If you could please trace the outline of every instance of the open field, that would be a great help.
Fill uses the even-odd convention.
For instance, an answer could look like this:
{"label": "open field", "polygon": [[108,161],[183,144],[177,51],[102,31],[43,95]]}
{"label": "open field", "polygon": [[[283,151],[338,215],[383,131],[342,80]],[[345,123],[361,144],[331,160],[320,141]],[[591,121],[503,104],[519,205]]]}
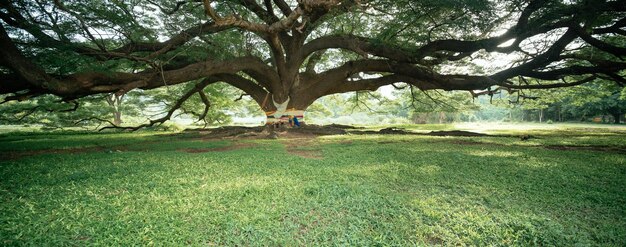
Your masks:
{"label": "open field", "polygon": [[[392,245],[486,245],[519,246],[626,245],[626,128],[607,125],[554,125],[519,125],[519,131],[503,125],[493,126],[472,125],[461,128],[501,135],[497,137],[445,137],[402,135],[285,136],[277,140],[228,138],[214,139],[195,132],[171,133],[150,132],[89,134],[64,132],[46,133],[4,133],[0,138],[0,245],[172,245],[284,245]],[[457,128],[449,125],[402,126],[417,132]],[[521,141],[520,134],[532,134],[531,140]]]}

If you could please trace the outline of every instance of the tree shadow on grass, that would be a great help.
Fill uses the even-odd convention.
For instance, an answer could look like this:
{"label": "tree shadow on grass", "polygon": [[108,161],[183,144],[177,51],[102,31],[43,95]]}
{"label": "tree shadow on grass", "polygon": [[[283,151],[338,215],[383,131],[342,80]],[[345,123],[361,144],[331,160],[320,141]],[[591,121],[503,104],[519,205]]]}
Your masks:
{"label": "tree shadow on grass", "polygon": [[[493,243],[567,245],[578,243],[597,244],[624,244],[626,233],[614,229],[625,229],[626,213],[626,169],[623,165],[626,157],[618,154],[591,152],[576,153],[515,146],[468,145],[461,143],[430,144],[428,149],[418,143],[381,146],[369,148],[335,147],[338,153],[353,152],[353,156],[360,156],[363,163],[355,168],[348,166],[342,172],[348,176],[358,176],[373,183],[377,181],[380,186],[405,195],[406,203],[415,205],[409,208],[417,214],[416,221],[427,226],[423,233],[425,239],[443,239],[447,244],[476,243]],[[465,228],[463,234],[457,231]]]}

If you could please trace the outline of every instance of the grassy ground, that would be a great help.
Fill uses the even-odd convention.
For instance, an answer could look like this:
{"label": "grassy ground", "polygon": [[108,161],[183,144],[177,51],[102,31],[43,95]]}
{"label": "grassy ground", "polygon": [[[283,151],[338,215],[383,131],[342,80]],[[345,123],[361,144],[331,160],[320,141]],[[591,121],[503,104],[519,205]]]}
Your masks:
{"label": "grassy ground", "polygon": [[[505,245],[582,246],[593,245],[626,246],[626,134],[620,129],[552,125],[546,128],[527,128],[522,131],[499,129],[496,133],[531,133],[535,138],[525,142],[516,137],[440,137],[384,135],[357,135],[269,140],[202,140],[193,134],[133,133],[107,134],[0,134],[0,216],[0,245],[171,245],[346,245]],[[450,126],[431,126],[427,129],[445,129]],[[417,130],[421,127],[403,126]]]}

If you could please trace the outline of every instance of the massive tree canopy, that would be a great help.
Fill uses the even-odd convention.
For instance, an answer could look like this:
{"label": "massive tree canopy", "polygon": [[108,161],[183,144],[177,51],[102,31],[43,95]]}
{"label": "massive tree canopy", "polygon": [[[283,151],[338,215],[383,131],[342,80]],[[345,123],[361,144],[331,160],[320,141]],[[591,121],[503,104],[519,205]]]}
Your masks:
{"label": "massive tree canopy", "polygon": [[611,80],[623,86],[626,51],[626,4],[622,1],[592,0],[249,0],[214,1],[208,0],[53,0],[0,0],[0,94],[5,94],[5,101],[22,100],[47,94],[57,95],[68,101],[94,94],[113,93],[120,95],[137,88],[145,90],[185,83],[194,83],[187,93],[181,95],[177,106],[193,95],[203,95],[203,87],[216,82],[224,82],[240,89],[250,96],[267,112],[276,111],[278,106],[304,111],[314,100],[329,94],[376,89],[385,85],[404,83],[422,90],[467,90],[475,95],[500,90],[538,89],[573,86],[596,80]]}

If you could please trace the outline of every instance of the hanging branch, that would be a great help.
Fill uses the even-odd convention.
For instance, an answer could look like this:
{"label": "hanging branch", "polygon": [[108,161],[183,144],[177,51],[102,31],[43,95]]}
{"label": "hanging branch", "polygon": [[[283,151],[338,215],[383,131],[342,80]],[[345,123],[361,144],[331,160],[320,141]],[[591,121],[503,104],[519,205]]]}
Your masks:
{"label": "hanging branch", "polygon": [[250,96],[249,94],[243,93],[244,94],[240,94],[240,96],[233,101],[236,102],[237,102],[241,100],[246,96]]}
{"label": "hanging branch", "polygon": [[206,94],[201,90],[202,91],[198,91],[199,96],[204,105],[205,106],[202,114],[200,114],[198,121],[203,120],[206,122],[205,118],[208,113],[210,106],[211,108],[211,103],[208,98]]}
{"label": "hanging branch", "polygon": [[214,80],[208,80],[206,79],[201,82],[197,84],[190,90],[178,99],[172,107],[167,111],[166,115],[162,117],[157,119],[151,120],[147,123],[136,126],[120,126],[113,124],[109,126],[102,127],[99,131],[107,129],[118,129],[134,131],[147,127],[150,127],[159,124],[159,125],[171,119],[175,111],[182,107],[183,103],[187,101],[190,97],[197,93],[201,92],[206,86],[215,82]]}
{"label": "hanging branch", "polygon": [[417,111],[418,109],[417,105],[416,107],[416,102],[420,103],[421,104],[426,105],[432,109],[430,110],[434,110],[434,107],[430,104],[422,101],[418,99],[414,91],[414,86],[411,84],[409,84],[408,83],[411,96],[411,104],[406,108],[412,108]]}
{"label": "hanging branch", "polygon": [[18,102],[30,99],[42,95],[42,93],[32,92],[28,91],[30,92],[22,93],[16,93],[13,95],[5,97],[3,101],[1,103],[0,101],[0,105],[11,101],[18,101]]}
{"label": "hanging branch", "polygon": [[67,103],[71,103],[74,105],[70,108],[61,110],[57,110],[43,107],[44,106],[36,106],[34,107],[29,109],[28,112],[23,115],[15,120],[18,121],[22,121],[22,120],[36,112],[38,109],[42,109],[42,111],[50,113],[58,112],[62,113],[63,112],[72,112],[77,110],[79,106],[79,102],[74,100],[70,101],[67,101]]}
{"label": "hanging branch", "polygon": [[[361,105],[367,109],[369,111],[373,113],[378,113],[378,112],[373,110],[365,101],[360,100],[359,96],[361,92],[357,91],[356,93],[355,91],[355,99],[353,108],[351,110],[351,114],[355,112],[353,111],[358,108],[359,108],[359,110]],[[370,92],[365,92],[368,93]]]}
{"label": "hanging branch", "polygon": [[[81,119],[75,122],[74,121],[74,125],[77,125],[83,122],[95,120],[98,120],[100,122],[106,122],[110,124],[111,125],[116,125],[113,122],[107,119],[103,119],[98,117],[88,117],[90,118]],[[100,124],[96,127],[98,128],[100,125]]]}

